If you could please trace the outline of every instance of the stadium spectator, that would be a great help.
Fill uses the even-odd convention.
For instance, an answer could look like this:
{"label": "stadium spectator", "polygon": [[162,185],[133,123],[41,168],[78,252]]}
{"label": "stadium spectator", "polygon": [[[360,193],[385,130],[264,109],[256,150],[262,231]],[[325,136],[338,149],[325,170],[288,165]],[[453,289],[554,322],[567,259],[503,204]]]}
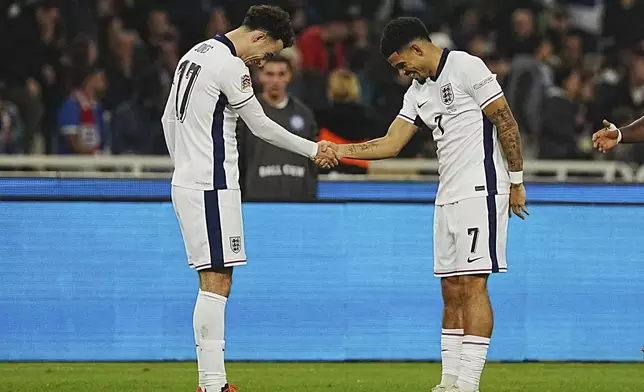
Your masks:
{"label": "stadium spectator", "polygon": [[644,18],[644,5],[643,1],[629,0],[604,1],[604,9],[602,25],[602,32],[609,45],[614,46],[619,49],[627,49],[635,45],[644,38],[644,24],[641,23]]}
{"label": "stadium spectator", "polygon": [[517,55],[533,55],[535,47],[539,45],[540,39],[535,30],[535,24],[533,12],[528,9],[517,9],[512,15],[512,28],[509,34],[501,34],[497,43],[499,51],[506,57],[513,57]]}
{"label": "stadium spectator", "polygon": [[[62,33],[60,23],[60,10],[56,1],[42,1],[33,6],[25,6],[16,10],[8,17],[0,28],[0,51],[3,55],[3,59],[0,63],[0,79],[7,83],[6,98],[16,104],[24,121],[25,131],[25,144],[27,151],[42,150],[33,143],[36,137],[42,137],[42,119],[44,112],[42,98],[46,93],[49,102],[50,95],[42,90],[47,89],[56,81],[55,69],[51,64],[57,64],[57,53],[60,48]],[[7,61],[10,55],[11,60]]]}
{"label": "stadium spectator", "polygon": [[583,38],[578,34],[568,34],[564,39],[564,48],[559,54],[560,59],[563,67],[570,68],[576,68],[583,67],[584,56],[583,51]]}
{"label": "stadium spectator", "polygon": [[[237,136],[239,141],[241,182],[244,200],[263,201],[311,201],[317,198],[317,176],[318,170],[314,162],[306,158],[276,147],[256,137],[243,122],[238,122]],[[258,98],[267,116],[291,132],[310,140],[317,141],[319,132],[313,112],[293,96],[288,94],[287,88],[292,76],[291,65],[287,58],[276,56],[268,60],[260,72],[259,79],[263,93]]]}
{"label": "stadium spectator", "polygon": [[[644,40],[644,27],[638,22],[644,18],[644,2],[633,0],[617,0],[604,3],[603,18],[599,0],[544,1],[540,0],[459,0],[452,2],[427,2],[423,0],[350,0],[326,0],[322,2],[286,0],[281,2],[291,14],[298,36],[300,60],[293,62],[293,78],[288,90],[316,113],[327,115],[327,75],[337,69],[349,69],[358,76],[361,103],[367,112],[382,119],[389,110],[382,106],[388,95],[403,87],[376,50],[372,34],[379,35],[379,23],[401,15],[419,16],[433,26],[430,36],[439,47],[457,48],[483,57],[504,87],[513,107],[526,137],[526,153],[529,158],[540,127],[534,121],[544,118],[544,112],[535,102],[537,89],[542,89],[542,100],[552,81],[553,67],[592,69],[584,72],[583,97],[577,117],[587,133],[589,128],[600,129],[603,111],[591,109],[604,106],[613,111],[621,107],[638,112],[638,91],[631,48]],[[5,95],[16,105],[24,122],[25,144],[30,152],[41,152],[41,134],[45,139],[45,152],[56,152],[52,142],[57,140],[57,109],[73,88],[71,79],[76,70],[94,65],[98,61],[106,66],[110,88],[104,102],[111,116],[136,102],[150,104],[167,91],[167,76],[174,62],[164,58],[168,44],[179,45],[178,52],[187,51],[197,41],[240,21],[253,0],[181,2],[172,1],[152,2],[113,0],[80,1],[30,0],[0,5],[0,52],[7,60],[0,62],[0,78],[7,86]],[[376,119],[375,132],[384,132],[387,121]],[[616,154],[603,154],[602,159],[624,156]],[[153,145],[155,132],[145,131],[149,136]],[[427,150],[419,144],[413,151]]]}
{"label": "stadium spectator", "polygon": [[140,90],[132,99],[119,104],[112,115],[110,126],[111,131],[111,152],[115,155],[167,155],[167,149],[161,125],[159,119],[163,112],[159,110],[157,97],[144,96],[146,90]]}
{"label": "stadium spectator", "polygon": [[156,155],[167,154],[167,149],[160,121],[171,86],[174,71],[178,64],[180,56],[178,50],[178,38],[168,31],[159,43],[159,53],[155,62],[142,76],[133,97],[122,102],[115,108],[111,123],[112,147],[112,154]]}
{"label": "stadium spectator", "polygon": [[214,8],[210,13],[208,22],[206,27],[205,36],[208,37],[212,37],[218,34],[223,34],[227,33],[230,29],[230,24],[226,16],[224,8]]}
{"label": "stadium spectator", "polygon": [[541,127],[543,100],[547,89],[553,85],[553,73],[552,68],[548,62],[552,54],[552,45],[548,39],[542,39],[540,43],[531,53],[523,53],[514,57],[510,66],[506,88],[506,96],[521,130],[524,141],[524,156],[533,157],[536,153],[537,148],[538,134]]}
{"label": "stadium spectator", "polygon": [[305,106],[316,112],[325,108],[328,106],[328,102],[326,81],[326,77],[317,71],[304,69],[301,68],[301,57],[297,49],[291,47],[282,51],[281,55],[289,60],[292,74],[291,81],[288,86],[289,93],[303,102]]}
{"label": "stadium spectator", "polygon": [[547,27],[545,33],[546,37],[552,42],[554,51],[558,53],[564,49],[565,41],[569,31],[570,17],[567,9],[559,6],[557,6],[547,11]]}
{"label": "stadium spectator", "polygon": [[496,74],[497,80],[504,90],[506,85],[507,77],[509,70],[509,65],[507,61],[496,53],[492,53],[487,56],[483,58],[486,64],[493,74]]}
{"label": "stadium spectator", "polygon": [[24,135],[24,129],[22,121],[19,115],[19,111],[16,105],[9,101],[3,99],[4,86],[0,85],[0,154],[25,154]]}
{"label": "stadium spectator", "polygon": [[486,57],[490,53],[490,49],[488,41],[482,36],[476,36],[471,40],[467,46],[467,52],[477,57],[482,58]]}
{"label": "stadium spectator", "polygon": [[345,41],[349,35],[349,26],[348,28],[349,16],[344,12],[334,12],[323,24],[312,26],[304,30],[297,41],[297,46],[301,54],[302,64],[302,68],[308,70],[314,70],[319,72],[325,74],[338,68],[343,68],[347,66]]}
{"label": "stadium spectator", "polygon": [[539,159],[569,159],[578,158],[582,155],[577,147],[577,138],[582,124],[578,123],[577,114],[579,110],[579,102],[582,86],[580,70],[563,68],[557,72],[555,79],[555,85],[548,89],[544,102],[543,123],[540,135]]}
{"label": "stadium spectator", "polygon": [[473,7],[466,7],[460,12],[458,24],[452,29],[451,37],[454,44],[458,50],[465,50],[473,39],[474,39],[481,33],[479,23],[479,15],[477,9]]}
{"label": "stadium spectator", "polygon": [[599,97],[598,106],[601,107],[606,116],[616,117],[610,113],[619,108],[625,108],[631,110],[635,115],[635,117],[640,117],[644,112],[644,46],[638,46],[632,52],[630,65],[626,74],[618,83],[612,85],[612,88],[603,85],[602,93]]}
{"label": "stadium spectator", "polygon": [[147,18],[147,28],[145,37],[145,41],[149,47],[150,53],[157,53],[158,46],[163,39],[164,34],[173,28],[170,24],[169,20],[169,16],[166,10],[159,8],[155,8],[150,11]]}
{"label": "stadium spectator", "polygon": [[[109,86],[104,101],[106,109],[111,110],[115,108],[120,103],[132,99],[136,88],[137,80],[140,71],[136,69],[135,56],[135,44],[137,37],[135,32],[123,30],[115,33],[113,50],[106,61],[106,75],[109,82]],[[155,42],[158,49],[161,44],[162,36]]]}
{"label": "stadium spectator", "polygon": [[93,66],[88,69],[78,71],[74,78],[77,86],[60,108],[58,112],[58,125],[59,129],[58,148],[58,154],[95,155],[107,150],[108,143],[108,136],[103,117],[104,112],[100,100],[106,88],[105,72],[99,66]]}
{"label": "stadium spectator", "polygon": [[[333,72],[329,75],[328,88],[328,94],[330,105],[327,109],[320,112],[317,117],[321,128],[320,139],[342,144],[350,142],[360,142],[384,135],[386,131],[376,129],[374,120],[367,112],[366,108],[360,102],[360,88],[357,76],[353,73],[347,70],[340,69]],[[335,170],[341,172],[361,174],[365,173],[368,166],[367,161],[357,161],[344,158],[341,163]]]}

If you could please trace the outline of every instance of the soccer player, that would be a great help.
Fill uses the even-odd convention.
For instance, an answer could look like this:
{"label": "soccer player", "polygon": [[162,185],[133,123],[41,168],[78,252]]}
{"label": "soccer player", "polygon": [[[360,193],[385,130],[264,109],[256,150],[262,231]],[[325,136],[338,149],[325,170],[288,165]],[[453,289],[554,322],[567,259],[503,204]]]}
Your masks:
{"label": "soccer player", "polygon": [[263,65],[266,59],[292,44],[294,37],[288,14],[278,7],[261,5],[249,8],[242,25],[237,29],[197,44],[182,57],[175,72],[173,83],[162,118],[162,122],[167,146],[174,165],[172,184],[172,201],[178,219],[190,266],[198,271],[200,286],[193,317],[194,336],[196,341],[200,392],[232,392],[238,388],[228,384],[224,364],[224,322],[225,306],[230,292],[233,267],[246,264],[238,174],[238,155],[235,132],[237,119],[239,115],[255,135],[270,143],[303,156],[313,159],[325,166],[337,165],[336,153],[324,143],[320,144],[301,138],[289,132],[268,118],[254,95],[247,64]]}
{"label": "soccer player", "polygon": [[606,120],[603,121],[604,128],[596,132],[592,137],[593,147],[602,152],[606,152],[614,148],[620,143],[635,143],[644,142],[644,116],[629,125],[619,128]]}
{"label": "soccer player", "polygon": [[[444,308],[442,327],[442,380],[432,391],[477,391],[493,328],[493,314],[487,290],[488,274],[507,271],[505,251],[508,219],[512,212],[522,219],[528,212],[525,206],[526,193],[523,184],[523,160],[519,130],[496,78],[480,59],[464,52],[443,50],[433,44],[424,25],[419,19],[404,17],[391,21],[382,32],[381,52],[391,65],[414,80],[404,97],[401,111],[390,127],[386,136],[363,143],[334,146],[342,157],[371,160],[395,157],[423,123],[430,127],[437,143],[440,181],[434,216],[434,274],[441,279]],[[502,150],[507,158],[510,173],[504,167]]]}

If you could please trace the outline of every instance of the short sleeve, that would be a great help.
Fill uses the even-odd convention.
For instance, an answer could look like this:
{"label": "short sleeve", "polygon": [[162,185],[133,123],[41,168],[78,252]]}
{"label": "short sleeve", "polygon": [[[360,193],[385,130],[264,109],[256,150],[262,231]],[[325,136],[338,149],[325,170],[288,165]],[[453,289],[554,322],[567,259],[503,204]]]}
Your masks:
{"label": "short sleeve", "polygon": [[233,58],[222,67],[219,77],[220,90],[225,94],[232,109],[239,109],[249,102],[254,96],[252,81],[249,70],[241,60],[237,58]]}
{"label": "short sleeve", "polygon": [[65,135],[70,135],[74,134],[78,132],[78,128],[80,124],[80,108],[78,104],[72,99],[68,99],[60,108],[57,115],[58,119],[58,125],[61,133]]}
{"label": "short sleeve", "polygon": [[418,115],[415,104],[416,105],[414,96],[413,85],[412,85],[405,94],[403,100],[403,104],[401,109],[397,117],[408,122],[416,125],[418,122]]}
{"label": "short sleeve", "polygon": [[470,95],[482,109],[502,96],[503,96],[503,91],[496,78],[496,75],[492,73],[481,59],[467,54],[463,59],[464,60],[460,65],[461,70],[464,83],[463,89]]}

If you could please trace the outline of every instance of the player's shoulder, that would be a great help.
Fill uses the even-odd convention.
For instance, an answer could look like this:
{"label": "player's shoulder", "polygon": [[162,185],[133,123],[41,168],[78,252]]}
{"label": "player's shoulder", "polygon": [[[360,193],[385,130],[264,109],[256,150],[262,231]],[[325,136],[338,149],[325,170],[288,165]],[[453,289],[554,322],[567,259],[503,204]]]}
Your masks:
{"label": "player's shoulder", "polygon": [[212,71],[220,72],[225,75],[232,73],[247,72],[248,68],[244,62],[238,57],[233,54],[228,46],[216,39],[211,38],[194,45],[182,58],[197,62],[203,67]]}
{"label": "player's shoulder", "polygon": [[463,51],[454,50],[450,51],[448,56],[445,69],[449,72],[455,74],[459,74],[463,71],[468,71],[469,68],[483,63],[483,60],[478,57]]}

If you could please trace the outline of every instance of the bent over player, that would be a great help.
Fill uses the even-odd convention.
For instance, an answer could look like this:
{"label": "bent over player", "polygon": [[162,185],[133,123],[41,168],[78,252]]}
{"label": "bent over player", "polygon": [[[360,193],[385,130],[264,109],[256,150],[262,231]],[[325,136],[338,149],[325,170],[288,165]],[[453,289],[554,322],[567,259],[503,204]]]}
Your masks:
{"label": "bent over player", "polygon": [[197,354],[200,392],[230,392],[237,389],[228,384],[224,364],[224,313],[231,286],[233,267],[246,264],[238,173],[238,155],[235,132],[237,119],[239,115],[256,136],[274,145],[312,159],[324,166],[338,165],[335,152],[326,146],[295,136],[268,118],[254,95],[247,63],[263,65],[265,59],[291,45],[294,38],[288,13],[275,6],[253,6],[248,11],[242,26],[224,35],[220,35],[198,44],[182,57],[176,70],[162,120],[166,142],[174,165],[172,184],[172,200],[186,249],[189,265],[199,272],[200,288],[194,311],[193,323]]}
{"label": "bent over player", "polygon": [[[443,50],[434,45],[428,37],[428,31],[421,21],[415,18],[398,18],[388,24],[382,33],[381,52],[399,72],[415,79],[404,97],[401,110],[384,137],[363,143],[334,146],[342,157],[370,160],[395,157],[423,123],[432,129],[438,148],[439,182],[434,219],[434,274],[441,279],[444,305],[442,339],[442,381],[432,391],[477,391],[493,328],[493,314],[487,290],[488,274],[507,271],[505,253],[508,218],[512,211],[524,220],[526,194],[523,184],[523,160],[519,130],[496,78],[480,59],[463,52]],[[502,149],[508,160],[509,174],[504,165]]]}

